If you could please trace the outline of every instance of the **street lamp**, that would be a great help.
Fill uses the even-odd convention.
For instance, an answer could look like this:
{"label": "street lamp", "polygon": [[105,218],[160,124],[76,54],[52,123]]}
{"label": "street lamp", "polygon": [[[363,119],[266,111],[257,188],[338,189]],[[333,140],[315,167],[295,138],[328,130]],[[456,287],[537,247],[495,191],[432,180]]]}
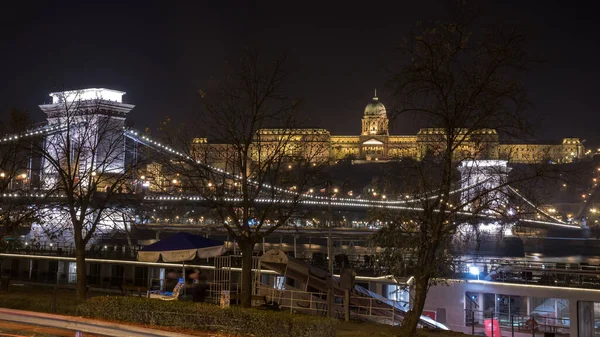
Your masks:
{"label": "street lamp", "polygon": [[470,274],[475,276],[476,274],[478,281],[479,279],[480,271],[478,267],[476,266],[472,266],[470,267],[469,268],[469,272]]}
{"label": "street lamp", "polygon": [[[328,268],[330,276],[328,287],[327,297],[328,311],[328,317],[333,318],[334,316],[335,302],[333,288],[333,249],[332,226],[331,199],[332,199],[331,186],[331,182],[327,180],[327,184],[328,204],[328,210],[327,214],[328,232],[327,248],[328,262]],[[337,193],[338,189],[336,187],[333,191]]]}

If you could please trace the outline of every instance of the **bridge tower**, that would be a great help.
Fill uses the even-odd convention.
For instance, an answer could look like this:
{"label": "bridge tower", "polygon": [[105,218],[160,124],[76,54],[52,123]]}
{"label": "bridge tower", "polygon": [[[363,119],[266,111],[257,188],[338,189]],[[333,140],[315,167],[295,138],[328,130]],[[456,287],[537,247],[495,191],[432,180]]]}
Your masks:
{"label": "bridge tower", "polygon": [[508,204],[506,189],[503,185],[506,184],[510,170],[506,160],[463,160],[458,168],[461,175],[461,202],[464,206],[464,211],[473,211],[481,208],[488,209],[496,209]]}
{"label": "bridge tower", "polygon": [[[124,171],[125,163],[125,139],[123,132],[127,113],[133,109],[134,105],[123,103],[122,97],[126,92],[102,88],[83,89],[50,93],[52,103],[40,105],[40,109],[47,115],[48,126],[58,128],[58,132],[53,133],[46,137],[45,144],[46,151],[54,157],[62,160],[67,154],[81,158],[77,160],[80,172],[88,171],[93,164],[93,170],[111,173],[120,173]],[[42,165],[43,181],[45,185],[52,183],[52,167],[45,159]],[[72,149],[65,149],[65,140],[69,131],[70,143],[79,145],[79,152],[82,148],[92,149],[87,153],[77,153]],[[122,149],[115,150],[117,144],[123,144]]]}

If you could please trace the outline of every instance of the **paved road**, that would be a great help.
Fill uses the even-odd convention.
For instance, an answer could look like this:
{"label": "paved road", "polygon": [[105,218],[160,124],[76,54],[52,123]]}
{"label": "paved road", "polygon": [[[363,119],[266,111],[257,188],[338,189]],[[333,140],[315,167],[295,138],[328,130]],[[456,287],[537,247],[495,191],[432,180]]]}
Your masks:
{"label": "paved road", "polygon": [[[0,337],[70,337],[74,337],[76,333],[72,330],[70,330],[26,324],[16,322],[0,321]],[[105,337],[102,335],[92,334],[90,333],[86,333],[81,336],[90,337]]]}
{"label": "paved road", "polygon": [[[139,326],[135,326],[80,317],[53,314],[18,310],[12,309],[0,308],[0,322],[12,322],[18,324],[23,324],[37,326],[42,326],[62,334],[51,334],[46,336],[75,336],[77,331],[86,331],[85,336],[142,337],[190,337],[190,335],[167,331],[146,328]],[[6,332],[10,335],[17,336],[37,336],[39,335],[26,335],[22,333],[14,333]],[[39,336],[45,336],[42,332]],[[6,328],[10,331],[10,326]],[[60,331],[66,331],[65,334]]]}

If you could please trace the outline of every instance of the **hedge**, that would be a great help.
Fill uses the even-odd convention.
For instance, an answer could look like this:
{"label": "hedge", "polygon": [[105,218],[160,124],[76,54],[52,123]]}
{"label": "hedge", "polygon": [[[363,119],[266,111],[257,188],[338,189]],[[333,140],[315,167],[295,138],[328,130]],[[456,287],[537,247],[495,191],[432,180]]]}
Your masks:
{"label": "hedge", "polygon": [[223,309],[213,304],[172,301],[164,301],[153,299],[134,297],[101,296],[92,298],[78,306],[76,310],[77,314],[88,317],[108,320],[152,325],[178,327],[208,331],[218,331],[231,334],[246,335],[251,335],[259,337],[305,337],[320,336],[327,337],[336,335],[336,320],[327,318],[263,310],[234,307]]}
{"label": "hedge", "polygon": [[42,312],[66,314],[73,314],[76,309],[77,303],[74,298],[75,295],[73,291],[58,290],[56,294],[56,301],[54,298],[54,290],[45,288],[41,289],[33,289],[29,288],[19,289],[15,287],[13,288],[19,291],[4,292],[0,292],[0,307],[5,308]]}

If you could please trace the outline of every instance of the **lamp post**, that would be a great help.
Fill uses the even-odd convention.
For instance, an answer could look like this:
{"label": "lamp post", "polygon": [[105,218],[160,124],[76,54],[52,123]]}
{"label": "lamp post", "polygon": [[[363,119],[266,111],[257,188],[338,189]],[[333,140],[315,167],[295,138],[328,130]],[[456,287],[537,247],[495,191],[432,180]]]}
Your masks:
{"label": "lamp post", "polygon": [[327,216],[328,230],[328,238],[327,242],[328,256],[328,268],[330,276],[329,280],[327,297],[328,305],[328,317],[334,317],[334,308],[335,300],[334,302],[333,279],[333,251],[332,228],[331,205],[331,201],[332,195],[330,191],[331,187],[331,181],[327,181],[328,208]]}
{"label": "lamp post", "polygon": [[473,275],[476,275],[479,282],[480,269],[476,266],[470,266],[469,269],[469,273]]}

